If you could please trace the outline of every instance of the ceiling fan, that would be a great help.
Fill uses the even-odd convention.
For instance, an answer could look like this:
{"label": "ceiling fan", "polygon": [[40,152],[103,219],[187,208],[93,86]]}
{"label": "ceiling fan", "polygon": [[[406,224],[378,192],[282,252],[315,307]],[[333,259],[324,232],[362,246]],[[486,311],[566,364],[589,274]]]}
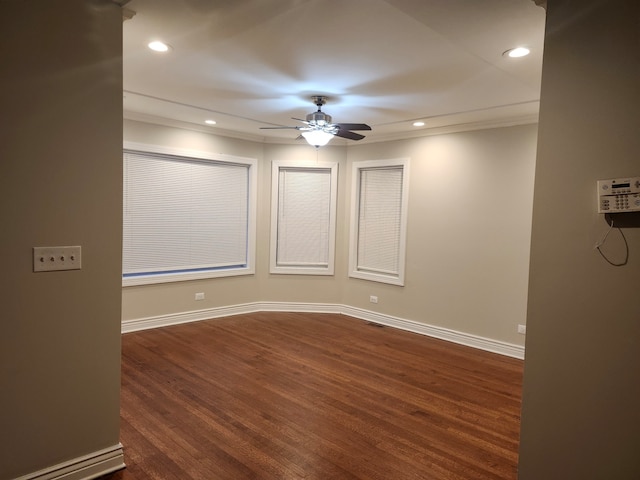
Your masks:
{"label": "ceiling fan", "polygon": [[353,140],[359,140],[366,137],[351,130],[371,130],[371,126],[361,123],[332,123],[332,117],[321,111],[321,107],[326,103],[328,97],[316,95],[311,97],[312,101],[318,107],[317,111],[307,115],[305,120],[292,118],[306,124],[306,126],[280,127],[261,127],[261,129],[295,129],[301,132],[301,137],[305,138],[309,144],[317,147],[325,145],[335,136]]}

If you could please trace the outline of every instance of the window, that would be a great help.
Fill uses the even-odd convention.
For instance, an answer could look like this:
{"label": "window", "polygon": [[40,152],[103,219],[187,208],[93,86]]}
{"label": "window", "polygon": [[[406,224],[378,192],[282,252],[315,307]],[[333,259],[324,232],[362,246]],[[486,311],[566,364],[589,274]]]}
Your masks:
{"label": "window", "polygon": [[408,159],[354,162],[352,174],[352,201],[350,247],[350,276],[363,279],[404,286],[406,226],[408,195]]}
{"label": "window", "polygon": [[337,164],[317,163],[308,166],[290,162],[273,162],[272,173],[271,259],[270,264],[271,273],[329,275],[334,274],[335,226],[335,220],[337,189]]}
{"label": "window", "polygon": [[253,273],[255,234],[255,160],[224,156],[212,156],[199,152],[186,152],[139,145],[127,144],[124,151],[123,186],[123,285],[138,285]]}

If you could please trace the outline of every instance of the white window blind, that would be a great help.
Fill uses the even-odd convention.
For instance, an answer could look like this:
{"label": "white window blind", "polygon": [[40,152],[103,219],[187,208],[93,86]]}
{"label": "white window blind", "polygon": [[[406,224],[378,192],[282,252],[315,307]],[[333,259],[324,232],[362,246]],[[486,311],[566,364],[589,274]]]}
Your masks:
{"label": "white window blind", "polygon": [[354,164],[354,188],[352,218],[352,227],[350,256],[351,276],[400,285],[404,284],[404,262],[407,197],[407,160],[382,162],[362,162]]}
{"label": "white window blind", "polygon": [[359,270],[392,275],[397,275],[399,268],[399,248],[402,205],[402,179],[403,171],[402,167],[363,169],[360,174],[360,191],[358,219],[358,231],[357,265]]}
{"label": "white window blind", "polygon": [[250,165],[125,150],[124,157],[123,242],[123,274],[124,278],[154,275],[178,274],[247,268],[248,263],[249,237]]}
{"label": "white window blind", "polygon": [[281,162],[274,162],[272,190],[272,234],[271,273],[318,274],[333,274],[336,186],[336,163],[325,167],[318,166],[310,167],[294,166]]}

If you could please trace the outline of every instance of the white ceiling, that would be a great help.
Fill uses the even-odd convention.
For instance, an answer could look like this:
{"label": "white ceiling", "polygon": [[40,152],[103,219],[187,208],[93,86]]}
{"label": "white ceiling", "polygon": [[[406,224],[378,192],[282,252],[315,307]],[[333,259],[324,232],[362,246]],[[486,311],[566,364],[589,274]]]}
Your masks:
{"label": "white ceiling", "polygon": [[[290,117],[302,118],[316,109],[309,97],[323,94],[329,98],[323,110],[333,116],[333,122],[367,123],[373,127],[362,142],[378,141],[446,131],[535,122],[538,113],[545,11],[531,0],[131,0],[125,7],[136,14],[124,23],[124,117],[193,128],[267,142],[289,142],[299,136],[296,130],[262,130],[258,127],[302,125]],[[511,59],[502,55],[505,50],[524,44],[533,52],[525,58]],[[163,55],[147,49],[147,43],[160,38],[173,48]],[[425,120],[426,125],[418,129],[411,122]],[[205,126],[204,119],[216,120],[216,126]],[[334,139],[345,144],[353,141]]]}

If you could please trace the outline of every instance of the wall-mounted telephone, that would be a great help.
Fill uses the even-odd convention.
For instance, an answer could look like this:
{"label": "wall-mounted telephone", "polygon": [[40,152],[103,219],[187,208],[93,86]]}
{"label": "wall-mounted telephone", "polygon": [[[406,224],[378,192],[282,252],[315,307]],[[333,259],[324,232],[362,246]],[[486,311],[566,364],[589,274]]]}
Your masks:
{"label": "wall-mounted telephone", "polygon": [[619,213],[640,211],[640,177],[629,177],[597,181],[598,203],[598,213]]}

